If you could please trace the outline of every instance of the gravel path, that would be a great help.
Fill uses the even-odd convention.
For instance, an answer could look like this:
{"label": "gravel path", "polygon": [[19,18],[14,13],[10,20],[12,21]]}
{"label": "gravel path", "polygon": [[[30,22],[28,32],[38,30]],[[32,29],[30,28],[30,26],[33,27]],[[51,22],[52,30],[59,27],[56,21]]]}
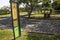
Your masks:
{"label": "gravel path", "polygon": [[46,20],[34,19],[25,19],[21,18],[21,23],[22,21],[21,25],[23,26],[20,27],[24,28],[27,32],[33,32],[44,33],[57,34],[57,33],[60,34],[60,20]]}
{"label": "gravel path", "polygon": [[11,17],[3,17],[5,18],[1,18],[0,21],[0,29],[12,29],[12,24]]}
{"label": "gravel path", "polygon": [[[20,24],[21,28],[22,29],[28,32],[32,32],[45,33],[51,33],[58,34],[56,33],[60,34],[60,20],[46,20],[34,19],[26,19],[21,17],[20,19],[21,23],[20,21],[21,26]],[[11,17],[5,17],[7,18],[0,19],[0,29],[3,29],[1,28],[6,29],[12,29],[12,22]]]}

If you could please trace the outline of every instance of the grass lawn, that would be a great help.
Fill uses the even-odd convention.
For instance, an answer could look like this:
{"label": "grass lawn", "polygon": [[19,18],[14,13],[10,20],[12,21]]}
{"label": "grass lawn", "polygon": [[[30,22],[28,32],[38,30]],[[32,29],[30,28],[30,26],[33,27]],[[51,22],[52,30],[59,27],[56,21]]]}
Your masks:
{"label": "grass lawn", "polygon": [[0,18],[5,17],[11,16],[11,14],[8,14],[4,15],[0,15]]}
{"label": "grass lawn", "polygon": [[10,30],[0,30],[0,40],[11,40],[12,38],[12,31]]}
{"label": "grass lawn", "polygon": [[[31,16],[29,17],[31,18],[35,18],[40,19],[44,18],[44,14],[40,14],[32,12]],[[60,19],[60,14],[51,14],[50,17],[52,19]],[[28,17],[27,13],[28,14],[29,13],[25,12],[21,12],[20,15],[27,15],[23,17],[29,18]]]}
{"label": "grass lawn", "polygon": [[25,15],[29,13],[26,12],[20,12],[20,15]]}
{"label": "grass lawn", "polygon": [[[21,37],[20,37],[15,40],[60,40],[60,35],[53,35],[41,34],[33,33],[21,32]],[[12,40],[13,38],[13,34],[12,30],[0,30],[0,40]]]}
{"label": "grass lawn", "polygon": [[[44,17],[44,14],[40,14],[36,13],[36,14],[33,12],[32,11],[31,17],[40,18]],[[51,18],[60,18],[60,14],[51,14],[51,16],[50,14]],[[0,15],[0,18],[7,17],[7,16],[11,16],[11,14],[7,14],[5,15]],[[28,17],[28,15],[27,14],[29,13],[25,12],[20,12],[20,15],[27,15],[27,16],[24,17]]]}

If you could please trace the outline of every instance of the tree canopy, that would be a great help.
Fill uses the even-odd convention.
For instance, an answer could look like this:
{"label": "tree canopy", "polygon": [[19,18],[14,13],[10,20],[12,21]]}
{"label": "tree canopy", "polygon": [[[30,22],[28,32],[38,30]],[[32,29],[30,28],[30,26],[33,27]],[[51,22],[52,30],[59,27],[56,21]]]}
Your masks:
{"label": "tree canopy", "polygon": [[[45,3],[48,2],[49,0],[19,0],[19,3],[25,3],[28,11],[29,18],[35,6],[35,9],[38,8],[37,6],[39,6],[39,5],[37,5],[38,3],[42,2]],[[28,7],[28,6],[30,6]],[[31,7],[29,8],[29,7]]]}

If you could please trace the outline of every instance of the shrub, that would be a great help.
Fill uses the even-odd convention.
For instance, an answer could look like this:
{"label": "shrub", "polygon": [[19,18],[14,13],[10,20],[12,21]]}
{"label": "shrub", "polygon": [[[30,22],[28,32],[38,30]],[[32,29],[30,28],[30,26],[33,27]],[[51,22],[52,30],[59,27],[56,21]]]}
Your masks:
{"label": "shrub", "polygon": [[9,10],[0,10],[0,15],[4,15],[9,13]]}

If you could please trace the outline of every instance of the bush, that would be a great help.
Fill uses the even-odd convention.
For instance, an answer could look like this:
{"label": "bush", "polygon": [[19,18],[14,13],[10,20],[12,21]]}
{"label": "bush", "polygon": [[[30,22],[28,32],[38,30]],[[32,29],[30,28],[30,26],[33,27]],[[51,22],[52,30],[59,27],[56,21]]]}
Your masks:
{"label": "bush", "polygon": [[4,15],[9,13],[9,10],[0,10],[0,15]]}

